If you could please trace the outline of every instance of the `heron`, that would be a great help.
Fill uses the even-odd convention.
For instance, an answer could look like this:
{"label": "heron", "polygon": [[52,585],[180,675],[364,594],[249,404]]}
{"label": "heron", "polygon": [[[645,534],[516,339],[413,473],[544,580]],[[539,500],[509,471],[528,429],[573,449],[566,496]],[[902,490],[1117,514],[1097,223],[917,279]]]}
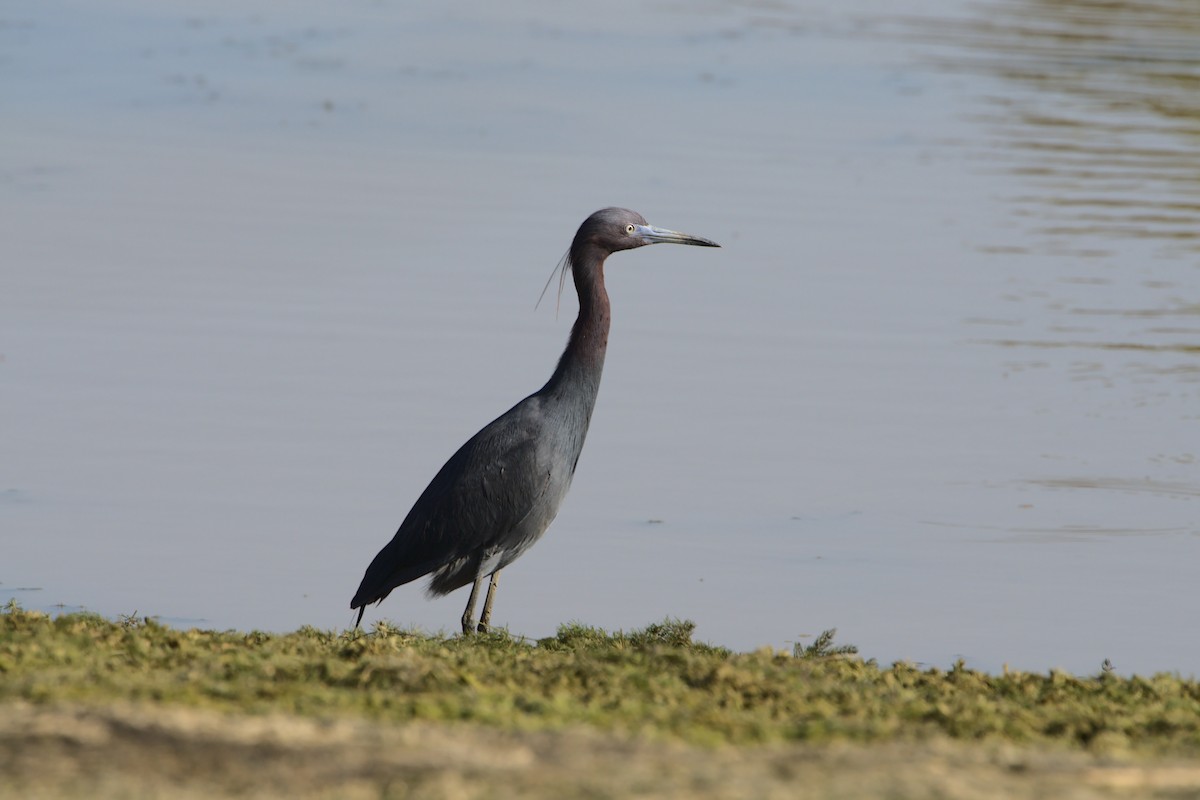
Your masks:
{"label": "heron", "polygon": [[[384,600],[392,590],[431,573],[428,595],[441,596],[472,583],[472,588],[461,621],[464,634],[488,632],[500,571],[527,551],[551,525],[572,482],[598,394],[610,326],[610,304],[604,282],[604,263],[611,253],[663,242],[716,248],[720,245],[708,239],[650,225],[639,213],[614,206],[594,212],[581,225],[560,265],[560,293],[568,271],[572,274],[579,301],[578,313],[562,356],[547,383],[480,430],[453,454],[424,490],[392,538],[371,561],[350,606],[359,611],[355,626],[360,626],[366,605]],[[482,586],[490,578],[478,625],[473,617]]]}

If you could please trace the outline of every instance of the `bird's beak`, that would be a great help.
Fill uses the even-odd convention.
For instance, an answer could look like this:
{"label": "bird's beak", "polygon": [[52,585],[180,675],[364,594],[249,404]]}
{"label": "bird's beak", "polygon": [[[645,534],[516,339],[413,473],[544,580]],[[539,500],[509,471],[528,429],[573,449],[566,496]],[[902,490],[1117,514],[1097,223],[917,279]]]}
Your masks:
{"label": "bird's beak", "polygon": [[708,239],[650,225],[636,225],[637,235],[648,243],[671,243],[709,247],[721,247],[717,243]]}

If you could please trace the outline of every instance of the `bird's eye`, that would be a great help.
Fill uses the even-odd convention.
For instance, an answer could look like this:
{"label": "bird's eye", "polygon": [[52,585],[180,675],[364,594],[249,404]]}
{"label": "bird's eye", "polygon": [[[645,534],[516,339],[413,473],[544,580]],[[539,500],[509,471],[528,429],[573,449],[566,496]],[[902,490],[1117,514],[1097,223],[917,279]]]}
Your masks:
{"label": "bird's eye", "polygon": [[635,231],[635,226],[632,224],[628,224],[625,229],[627,234],[633,234]]}

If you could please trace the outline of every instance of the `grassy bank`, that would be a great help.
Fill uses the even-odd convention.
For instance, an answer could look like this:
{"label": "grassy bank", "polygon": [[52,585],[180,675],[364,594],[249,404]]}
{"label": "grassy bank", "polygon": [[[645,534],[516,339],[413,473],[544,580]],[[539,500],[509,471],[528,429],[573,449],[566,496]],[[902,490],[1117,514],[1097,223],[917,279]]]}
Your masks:
{"label": "grassy bank", "polygon": [[[88,719],[114,742],[145,727],[169,739],[179,715],[261,731],[285,719],[290,730],[341,731],[348,752],[370,752],[388,737],[425,731],[413,741],[477,742],[471,753],[489,752],[497,742],[533,753],[576,740],[587,742],[582,751],[623,753],[601,771],[615,779],[632,753],[687,753],[693,763],[679,774],[698,775],[724,759],[744,765],[747,758],[792,763],[820,753],[874,753],[862,763],[900,767],[921,761],[910,753],[972,753],[965,761],[1007,776],[1014,751],[1026,765],[1049,756],[1079,765],[1189,759],[1200,754],[1200,684],[1177,676],[1123,677],[1104,671],[1083,678],[1059,672],[988,675],[963,668],[923,669],[901,663],[883,667],[823,644],[805,653],[736,653],[691,641],[691,623],[670,621],[630,633],[611,633],[569,624],[551,638],[532,644],[500,634],[467,638],[408,633],[381,624],[369,633],[304,630],[283,634],[177,630],[142,619],[111,621],[89,613],[51,617],[10,606],[0,616],[0,714],[7,710],[9,751],[26,728],[52,730]],[[248,741],[261,751],[262,742],[242,732],[227,741],[226,774]],[[40,769],[35,760],[0,763],[28,779]],[[759,777],[786,787],[788,773],[777,764]],[[1200,788],[1199,774],[1184,780],[1184,787]],[[254,756],[248,775],[266,768]],[[182,743],[169,752],[198,753]],[[381,796],[379,785],[371,784],[367,796]],[[459,774],[451,758],[444,775]],[[72,738],[53,733],[46,743]]]}
{"label": "grassy bank", "polygon": [[740,654],[691,641],[691,623],[667,622],[623,635],[567,624],[552,638],[530,644],[502,634],[465,638],[410,633],[379,624],[372,632],[329,632],[306,628],[286,635],[173,629],[140,618],[113,622],[89,613],[56,617],[9,607],[0,618],[0,701],[105,703],[139,701],[249,713],[282,712],[311,717],[351,715],[390,720],[470,721],[508,729],[552,729],[578,724],[702,744],[801,741],[895,741],[939,735],[973,741],[996,737],[1009,742],[1107,750],[1133,748],[1163,753],[1200,753],[1200,683],[1170,675],[1124,678],[1108,672],[1082,678],[1061,672],[990,675],[963,668],[920,669],[902,662],[885,667],[847,655],[821,655],[822,648],[806,657],[769,650]]}

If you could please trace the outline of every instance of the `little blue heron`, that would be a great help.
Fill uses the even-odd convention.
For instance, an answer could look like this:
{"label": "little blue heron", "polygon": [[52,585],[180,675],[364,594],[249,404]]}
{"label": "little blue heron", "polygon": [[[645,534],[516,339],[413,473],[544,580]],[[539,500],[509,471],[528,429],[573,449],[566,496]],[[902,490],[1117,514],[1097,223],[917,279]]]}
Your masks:
{"label": "little blue heron", "polygon": [[[569,488],[582,449],[599,388],[610,325],[610,305],[604,284],[604,261],[612,252],[665,242],[718,248],[714,241],[649,225],[639,213],[619,208],[606,208],[594,213],[582,223],[561,266],[573,273],[580,308],[565,349],[549,382],[474,435],[446,463],[423,492],[391,540],[370,563],[350,607],[358,610],[357,628],[368,603],[382,601],[394,588],[433,573],[427,592],[433,597],[443,595],[471,583],[472,589],[461,621],[464,634],[488,631],[499,572],[533,545],[551,524]],[[481,585],[490,576],[490,583],[477,629],[473,616]]]}

